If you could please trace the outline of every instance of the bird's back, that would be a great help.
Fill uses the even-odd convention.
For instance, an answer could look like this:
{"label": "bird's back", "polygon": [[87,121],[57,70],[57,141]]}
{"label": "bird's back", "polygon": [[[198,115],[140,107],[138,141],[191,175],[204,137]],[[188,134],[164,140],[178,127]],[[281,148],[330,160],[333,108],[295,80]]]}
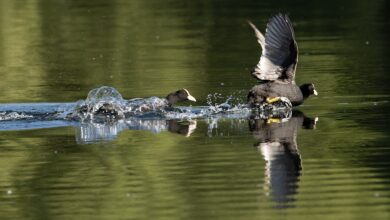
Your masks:
{"label": "bird's back", "polygon": [[296,106],[302,104],[304,99],[299,87],[295,84],[284,84],[276,82],[270,81],[269,82],[260,84],[253,87],[250,92],[248,96],[248,99],[250,99],[250,96],[259,97],[255,100],[259,102],[263,101],[265,100],[258,99],[261,97],[265,99],[265,98],[270,97],[284,97],[288,98],[291,102],[293,106]]}

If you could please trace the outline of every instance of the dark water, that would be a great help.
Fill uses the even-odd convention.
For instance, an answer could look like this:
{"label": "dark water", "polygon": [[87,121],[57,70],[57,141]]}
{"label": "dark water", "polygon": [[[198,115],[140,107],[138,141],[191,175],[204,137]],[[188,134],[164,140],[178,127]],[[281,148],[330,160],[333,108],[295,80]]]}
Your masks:
{"label": "dark water", "polygon": [[[61,1],[34,0],[30,1],[1,1],[0,36],[0,103],[44,102],[48,103],[73,102],[86,97],[88,91],[102,85],[114,86],[125,97],[163,96],[181,87],[187,88],[198,100],[197,105],[206,106],[208,94],[220,93],[224,96],[245,97],[247,90],[256,83],[247,73],[259,59],[260,49],[246,20],[251,19],[263,31],[268,17],[280,11],[288,12],[294,23],[300,53],[297,77],[297,83],[314,82],[320,95],[307,101],[287,123],[268,123],[257,120],[221,118],[215,121],[211,118],[188,121],[152,121],[141,129],[121,125],[108,127],[59,121],[37,126],[0,131],[0,212],[3,219],[139,219],[390,219],[390,213],[390,137],[389,132],[390,104],[389,21],[387,13],[390,8],[387,1],[247,1],[124,1]],[[103,140],[85,144],[85,139],[96,134]],[[316,127],[310,124],[317,117]],[[103,134],[116,134],[106,138]]]}

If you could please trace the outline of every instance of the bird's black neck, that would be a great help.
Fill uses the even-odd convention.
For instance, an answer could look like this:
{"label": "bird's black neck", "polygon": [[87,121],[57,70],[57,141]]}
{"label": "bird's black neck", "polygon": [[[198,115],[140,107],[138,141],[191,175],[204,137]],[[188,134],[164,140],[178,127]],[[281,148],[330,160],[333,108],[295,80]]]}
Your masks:
{"label": "bird's black neck", "polygon": [[306,99],[311,95],[311,93],[309,89],[306,84],[304,84],[300,86],[300,89],[303,95],[303,98]]}

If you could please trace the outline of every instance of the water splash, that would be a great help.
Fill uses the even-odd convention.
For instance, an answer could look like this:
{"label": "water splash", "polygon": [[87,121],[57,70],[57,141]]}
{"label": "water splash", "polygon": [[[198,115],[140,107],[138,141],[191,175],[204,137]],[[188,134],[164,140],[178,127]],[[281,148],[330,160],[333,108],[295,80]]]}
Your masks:
{"label": "water splash", "polygon": [[0,121],[14,120],[29,119],[33,118],[34,116],[32,115],[28,115],[23,113],[11,112],[0,112]]}
{"label": "water splash", "polygon": [[73,103],[14,103],[10,104],[0,104],[0,121],[24,120],[49,120],[64,119],[62,113],[67,112],[73,111],[75,104]]}
{"label": "water splash", "polygon": [[157,97],[150,97],[148,98],[139,98],[131,99],[127,101],[126,110],[127,116],[141,116],[145,114],[147,114],[151,112],[162,113],[168,105],[168,103],[166,99]]}
{"label": "water splash", "polygon": [[[90,91],[86,99],[73,103],[34,103],[8,104],[0,105],[0,121],[4,121],[0,124],[0,130],[14,130],[70,126],[77,126],[76,141],[83,144],[99,141],[109,141],[115,139],[122,130],[146,130],[156,133],[167,131],[187,136],[191,135],[196,128],[196,119],[204,119],[208,126],[208,136],[222,136],[241,128],[240,124],[246,124],[246,118],[266,119],[272,117],[283,118],[286,122],[291,116],[291,109],[283,109],[285,102],[270,105],[265,103],[255,110],[247,105],[239,94],[240,92],[225,96],[219,93],[209,94],[207,98],[208,106],[188,106],[170,107],[166,99],[157,97],[137,98],[125,100],[115,88],[104,86]],[[228,130],[222,129],[219,124],[230,123]]]}
{"label": "water splash", "polygon": [[134,117],[146,119],[189,119],[207,117],[212,117],[217,114],[236,114],[247,113],[248,109],[247,105],[241,103],[242,100],[233,94],[225,97],[221,94],[217,93],[208,95],[207,100],[208,106],[198,107],[169,107],[167,100],[164,98],[155,97],[143,98],[136,98],[128,100],[123,99],[121,95],[115,88],[104,86],[99,88],[92,90],[85,101],[82,100],[78,102],[74,111],[68,115],[67,119],[74,119],[84,121],[105,121],[114,119],[115,120],[126,118],[126,119]]}
{"label": "water splash", "polygon": [[241,109],[245,109],[249,106],[245,103],[242,97],[241,91],[229,95],[222,95],[221,93],[217,93],[209,94],[207,96],[206,101],[210,109],[213,113],[216,113],[230,111],[237,111]]}
{"label": "water splash", "polygon": [[[144,120],[148,119],[162,119],[169,120],[174,119],[189,120],[197,118],[209,118],[216,122],[221,118],[246,118],[254,112],[244,101],[240,91],[226,96],[219,93],[209,94],[207,97],[208,106],[190,106],[170,107],[166,99],[157,97],[141,98],[137,98],[125,100],[122,96],[115,88],[104,86],[93,89],[89,92],[87,98],[74,103],[42,103],[10,104],[0,105],[0,120],[61,120],[87,122],[106,123],[123,119],[139,118]],[[283,110],[282,105],[277,105],[263,104],[257,110],[260,118],[277,117],[288,117],[285,113],[291,112]]]}
{"label": "water splash", "polygon": [[101,87],[97,88],[90,91],[85,101],[78,101],[74,110],[69,116],[69,118],[78,118],[82,120],[106,118],[123,118],[126,108],[126,100],[124,100],[122,96],[115,88],[106,86]]}

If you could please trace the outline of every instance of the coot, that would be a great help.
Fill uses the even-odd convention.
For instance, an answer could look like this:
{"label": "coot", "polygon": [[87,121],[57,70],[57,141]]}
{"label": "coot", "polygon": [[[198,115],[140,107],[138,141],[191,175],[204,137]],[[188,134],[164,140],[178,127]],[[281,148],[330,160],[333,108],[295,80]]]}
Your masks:
{"label": "coot", "polygon": [[289,99],[294,107],[303,103],[305,99],[312,95],[318,95],[313,83],[307,83],[300,86],[297,86],[295,82],[295,75],[298,59],[298,49],[291,21],[288,16],[280,13],[271,17],[267,25],[265,36],[257,29],[255,25],[250,22],[248,23],[254,30],[258,41],[262,49],[262,54],[259,62],[253,70],[251,74],[261,82],[252,88],[247,96],[249,104],[253,107],[265,102],[272,103],[280,101],[281,96]]}

